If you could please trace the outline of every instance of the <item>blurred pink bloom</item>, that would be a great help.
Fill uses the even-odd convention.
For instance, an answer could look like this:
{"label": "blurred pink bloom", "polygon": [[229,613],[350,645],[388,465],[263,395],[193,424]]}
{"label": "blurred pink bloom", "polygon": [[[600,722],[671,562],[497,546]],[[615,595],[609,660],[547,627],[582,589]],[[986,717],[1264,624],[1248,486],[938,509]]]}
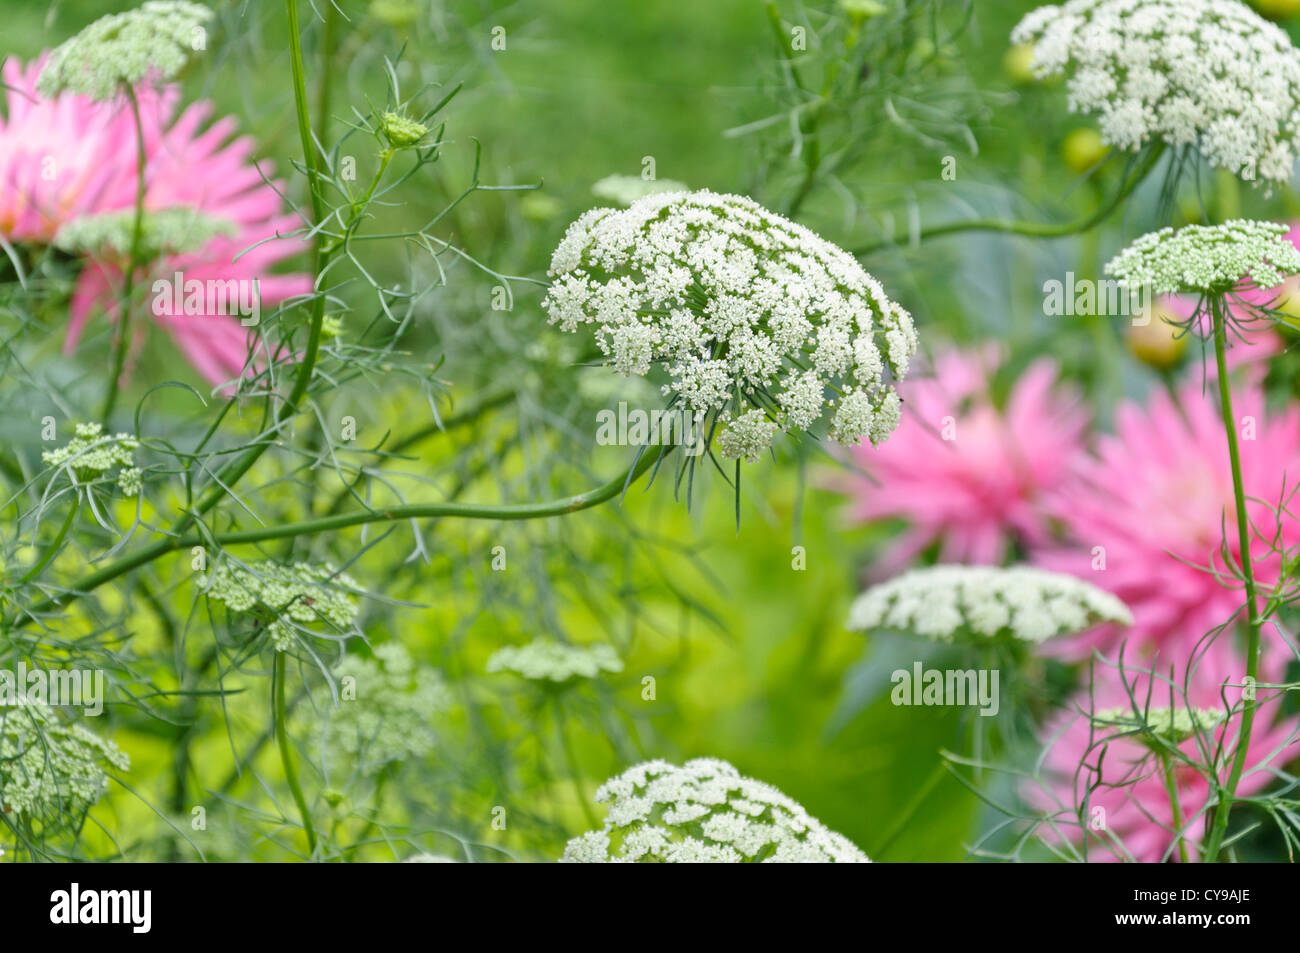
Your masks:
{"label": "blurred pink bloom", "polygon": [[[139,92],[146,158],[145,207],[153,211],[184,205],[235,224],[237,235],[212,239],[200,251],[156,261],[140,280],[147,291],[153,279],[182,273],[185,280],[258,281],[263,308],[311,290],[310,275],[269,273],[274,263],[303,249],[297,240],[265,241],[300,227],[297,217],[285,213],[276,187],[267,184],[249,158],[254,144],[247,137],[231,140],[236,124],[229,117],[203,127],[213,108],[208,102],[194,103],[178,115],[179,91],[167,86],[158,93],[143,87]],[[12,242],[49,243],[63,223],[82,216],[134,207],[138,158],[134,122],[124,102],[97,104],[82,96],[66,94],[50,99],[40,96],[35,87],[44,57],[25,68],[13,59],[4,64],[8,115],[0,121],[0,235]],[[156,314],[147,303],[141,305],[170,336],[197,370],[212,384],[228,380],[244,371],[248,330],[231,314]],[[65,351],[73,351],[91,314],[100,309],[115,318],[122,273],[113,262],[92,261],[83,269],[73,293]],[[258,246],[235,261],[241,251],[260,242]]]}
{"label": "blurred pink bloom", "polygon": [[[1078,811],[1086,806],[1081,819],[1089,834],[1088,860],[1156,862],[1169,858],[1178,859],[1173,811],[1160,758],[1134,737],[1114,737],[1129,729],[1095,724],[1090,716],[1121,708],[1123,719],[1135,719],[1134,701],[1139,712],[1172,706],[1168,668],[1156,662],[1162,676],[1152,680],[1149,669],[1125,668],[1122,679],[1116,666],[1096,663],[1091,695],[1086,687],[1070,708],[1045,726],[1044,739],[1050,746],[1043,761],[1043,787],[1025,787],[1025,797],[1034,808],[1056,817],[1059,829],[1077,844],[1082,840]],[[1172,760],[1180,812],[1191,859],[1196,859],[1205,828],[1205,809],[1211,797],[1210,783],[1197,767],[1211,763],[1218,743],[1225,744],[1215,770],[1220,781],[1226,781],[1242,720],[1238,712],[1225,724],[1203,726],[1209,742],[1205,749],[1192,737],[1177,746],[1194,765]],[[1246,666],[1243,656],[1231,645],[1231,633],[1224,633],[1202,651],[1184,693],[1185,660],[1174,670],[1172,707],[1191,707],[1223,713],[1226,706],[1239,705]],[[1274,779],[1274,772],[1296,756],[1296,718],[1280,719],[1278,692],[1260,688],[1257,693],[1258,709],[1238,794],[1248,796],[1263,791]],[[1106,835],[1091,826],[1104,815]]]}
{"label": "blurred pink bloom", "polygon": [[[1169,657],[1187,658],[1194,642],[1215,627],[1227,622],[1244,602],[1240,586],[1197,567],[1225,568],[1219,551],[1225,537],[1234,565],[1240,558],[1227,445],[1213,389],[1203,393],[1200,371],[1173,396],[1154,389],[1145,407],[1129,401],[1116,412],[1115,433],[1098,437],[1094,455],[1080,454],[1072,459],[1069,475],[1051,495],[1049,509],[1063,523],[1068,543],[1040,548],[1034,560],[1045,568],[1071,573],[1114,593],[1133,610],[1134,626],[1124,629],[1105,627],[1059,642],[1054,651],[1068,658],[1082,659],[1095,647],[1109,655],[1125,640],[1135,658],[1156,648]],[[1267,413],[1256,373],[1235,381],[1233,394],[1249,519],[1259,534],[1279,535],[1275,508],[1300,480],[1300,413],[1294,405],[1277,414]],[[1276,581],[1281,560],[1258,534],[1251,546],[1257,579],[1265,586]],[[1285,514],[1280,527],[1280,543],[1288,548],[1300,542],[1300,521]]]}
{"label": "blurred pink bloom", "polygon": [[903,422],[880,448],[859,447],[854,460],[869,477],[855,480],[849,490],[857,497],[850,514],[857,520],[900,518],[911,524],[873,571],[887,577],[907,566],[919,552],[938,541],[940,561],[985,564],[1001,562],[1011,544],[1034,545],[1046,543],[1048,532],[1040,504],[1043,491],[1055,485],[1078,447],[1087,419],[1075,395],[1055,389],[1056,367],[1050,360],[1035,361],[1017,381],[1003,410],[993,404],[989,384],[1001,361],[997,348],[988,347],[978,352],[946,351],[935,359],[932,376],[911,378],[898,388],[904,401]]}

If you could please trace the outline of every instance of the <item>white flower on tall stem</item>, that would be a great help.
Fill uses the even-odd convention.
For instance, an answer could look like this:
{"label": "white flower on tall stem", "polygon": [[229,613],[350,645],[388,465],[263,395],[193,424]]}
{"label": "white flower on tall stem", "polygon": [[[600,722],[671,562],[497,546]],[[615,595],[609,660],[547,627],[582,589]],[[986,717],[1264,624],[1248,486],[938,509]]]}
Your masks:
{"label": "white flower on tall stem", "polygon": [[1105,265],[1105,272],[1116,277],[1126,288],[1144,288],[1157,295],[1195,295],[1199,302],[1188,322],[1198,322],[1209,314],[1216,301],[1222,304],[1226,321],[1241,323],[1267,318],[1272,312],[1269,289],[1279,289],[1286,279],[1300,272],[1300,252],[1286,237],[1288,226],[1271,222],[1236,220],[1213,226],[1188,225],[1178,230],[1168,227],[1141,236]]}
{"label": "white flower on tall stem", "polygon": [[600,349],[623,375],[646,375],[653,365],[664,365],[671,380],[662,390],[700,422],[710,419],[721,429],[717,446],[725,457],[755,460],[781,430],[803,433],[828,414],[830,436],[843,445],[883,442],[898,424],[901,405],[893,385],[904,378],[918,342],[912,319],[847,252],[747,198],[704,191],[649,195],[624,210],[597,207],[571,224],[551,261],[552,284],[543,303],[552,323],[569,332],[591,324]]}

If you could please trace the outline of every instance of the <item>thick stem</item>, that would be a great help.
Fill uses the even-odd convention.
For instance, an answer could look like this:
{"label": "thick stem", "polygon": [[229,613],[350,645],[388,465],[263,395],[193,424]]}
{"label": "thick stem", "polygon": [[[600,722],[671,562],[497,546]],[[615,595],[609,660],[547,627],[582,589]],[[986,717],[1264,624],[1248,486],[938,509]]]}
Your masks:
{"label": "thick stem", "polygon": [[128,84],[125,88],[134,123],[137,157],[137,178],[131,243],[123,279],[123,289],[119,301],[117,335],[104,397],[99,417],[106,427],[117,401],[120,382],[125,366],[126,356],[129,350],[131,306],[134,290],[135,274],[139,266],[140,245],[143,231],[146,167],[147,162],[142,123],[138,101],[133,88]]}
{"label": "thick stem", "polygon": [[[1248,634],[1246,684],[1253,687],[1257,679],[1262,622],[1259,610],[1252,558],[1250,552],[1250,534],[1237,435],[1226,362],[1225,304],[1221,297],[1212,296],[1210,301],[1222,415],[1228,444],[1240,551],[1240,562],[1246,597],[1246,608],[1249,627]],[[1204,859],[1208,862],[1216,861],[1228,824],[1230,809],[1245,766],[1256,708],[1254,697],[1244,692],[1242,718],[1235,755],[1226,785],[1221,788]]]}
{"label": "thick stem", "polygon": [[300,785],[287,731],[285,704],[285,666],[284,654],[276,650],[273,666],[273,714],[275,733],[286,780],[298,809],[311,854],[315,855],[316,839],[310,811]]}

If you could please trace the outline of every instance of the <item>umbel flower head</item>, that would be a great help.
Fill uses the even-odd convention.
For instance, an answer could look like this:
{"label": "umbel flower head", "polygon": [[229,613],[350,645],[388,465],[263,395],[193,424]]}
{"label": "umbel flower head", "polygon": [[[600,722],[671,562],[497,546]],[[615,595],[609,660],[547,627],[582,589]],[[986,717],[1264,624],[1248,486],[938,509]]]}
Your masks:
{"label": "umbel flower head", "polygon": [[382,114],[379,121],[379,132],[393,149],[406,149],[417,145],[428,133],[427,126],[400,113],[390,111]]}
{"label": "umbel flower head", "polygon": [[183,68],[211,12],[206,6],[181,0],[149,0],[137,9],[101,17],[52,52],[39,81],[41,94],[52,96],[67,91],[83,94],[99,101],[111,99],[125,86],[133,87],[148,77],[160,82],[171,79]]}
{"label": "umbel flower head", "polygon": [[1076,633],[1106,622],[1131,624],[1131,614],[1118,598],[1074,577],[1025,566],[1008,567],[943,565],[909,571],[862,593],[851,607],[848,628],[859,631],[887,628],[942,642],[980,642],[1008,638],[1036,644],[1057,636]]}
{"label": "umbel flower head", "polygon": [[[233,237],[239,232],[234,223],[186,206],[144,212],[137,256],[142,260],[151,260],[164,256],[197,251],[219,236]],[[54,245],[61,250],[74,254],[82,254],[101,260],[125,263],[129,259],[134,231],[134,210],[124,209],[74,219],[61,227],[54,237]]]}
{"label": "umbel flower head", "polygon": [[612,647],[606,644],[583,646],[574,645],[547,638],[541,638],[523,646],[507,646],[497,651],[489,658],[486,668],[489,672],[509,671],[528,679],[539,681],[564,682],[576,677],[595,678],[605,671],[622,672],[623,664]]}
{"label": "umbel flower head", "polygon": [[141,470],[135,466],[133,451],[138,448],[138,441],[128,434],[105,435],[99,423],[82,423],[75,427],[76,436],[65,445],[54,450],[42,452],[42,459],[47,465],[57,468],[67,467],[79,482],[88,482],[102,477],[114,468],[119,468],[116,483],[125,495],[136,495],[141,487]]}
{"label": "umbel flower head", "polygon": [[357,757],[365,767],[380,767],[391,762],[421,757],[434,749],[437,737],[431,725],[432,715],[451,708],[451,695],[440,673],[427,666],[416,666],[406,648],[395,641],[376,646],[373,660],[347,655],[334,669],[336,680],[352,679],[338,707],[331,712],[330,735],[346,753]]}
{"label": "umbel flower head", "polygon": [[845,837],[829,830],[794,801],[772,786],[741,776],[729,762],[701,757],[679,767],[661,760],[640,763],[600,786],[594,798],[609,805],[603,829],[589,832],[569,841],[560,862],[781,863],[813,862],[866,863],[871,860]]}
{"label": "umbel flower head", "polygon": [[1285,32],[1236,0],[1071,0],[1065,4],[1040,7],[1027,15],[1011,33],[1012,43],[1033,45],[1033,69],[1039,77],[1071,71],[1068,87],[1070,111],[1097,115],[1104,141],[1121,149],[1134,150],[1156,138],[1174,147],[1195,146],[1210,164],[1257,183],[1288,180],[1300,141],[1300,56]]}
{"label": "umbel flower head", "polygon": [[1284,237],[1289,230],[1288,226],[1271,222],[1235,220],[1212,226],[1187,225],[1176,232],[1170,226],[1141,236],[1105,265],[1105,271],[1130,288],[1149,287],[1157,294],[1222,295],[1277,287],[1288,277],[1300,272],[1300,251]]}
{"label": "umbel flower head", "polygon": [[109,785],[105,765],[123,770],[129,769],[129,757],[112,742],[103,739],[80,724],[63,721],[51,708],[40,702],[28,700],[15,705],[0,705],[0,812],[51,825],[62,822],[77,825],[83,812],[95,803]]}
{"label": "umbel flower head", "polygon": [[1091,715],[1093,724],[1100,730],[1117,730],[1118,734],[1131,735],[1140,742],[1148,737],[1162,744],[1176,744],[1213,729],[1226,720],[1227,711],[1181,706],[1155,706],[1136,710],[1131,706],[1100,710]]}
{"label": "umbel flower head", "polygon": [[884,441],[898,424],[901,404],[893,384],[903,379],[918,345],[912,319],[848,253],[745,197],[702,191],[648,195],[626,209],[598,208],[584,213],[569,228],[553,256],[550,272],[553,282],[543,303],[552,323],[571,333],[580,325],[593,325],[598,346],[622,375],[645,375],[655,363],[664,365],[671,380],[662,390],[699,422],[710,416],[722,427],[718,446],[725,456],[755,460],[779,431],[808,431],[828,411],[830,435],[844,445]]}
{"label": "umbel flower head", "polygon": [[211,574],[199,578],[205,596],[226,606],[231,612],[253,614],[258,625],[266,624],[268,634],[277,650],[284,651],[292,646],[298,632],[313,632],[308,626],[321,624],[320,634],[341,634],[352,629],[359,610],[351,593],[362,591],[360,585],[346,573],[335,571],[331,565],[315,566],[305,563],[284,565],[264,560],[245,567],[224,560],[216,566]]}

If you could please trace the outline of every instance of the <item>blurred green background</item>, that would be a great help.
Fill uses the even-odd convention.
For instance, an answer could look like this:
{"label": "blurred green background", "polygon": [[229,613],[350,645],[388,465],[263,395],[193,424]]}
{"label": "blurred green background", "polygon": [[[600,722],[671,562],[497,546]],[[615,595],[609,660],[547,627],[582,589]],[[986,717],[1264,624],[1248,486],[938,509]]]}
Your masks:
{"label": "blurred green background", "polygon": [[[540,525],[437,525],[431,563],[404,563],[410,536],[386,541],[350,571],[421,607],[374,610],[366,627],[372,640],[398,639],[453,680],[462,706],[439,721],[446,747],[389,785],[402,793],[397,816],[424,848],[453,853],[457,837],[502,848],[514,857],[548,859],[587,825],[566,774],[572,769],[586,798],[633,757],[719,757],[786,792],[877,860],[962,860],[985,818],[979,800],[939,769],[939,750],[966,750],[968,727],[948,710],[893,708],[879,686],[892,655],[843,629],[847,608],[888,528],[851,526],[827,455],[785,451],[779,465],[752,467],[737,529],[728,490],[715,481],[688,514],[664,480],[645,493],[636,487],[619,512],[595,511]],[[331,112],[337,139],[355,108],[384,99],[384,59],[406,48],[398,74],[408,92],[426,83],[466,85],[446,112],[448,150],[435,172],[405,186],[391,223],[421,222],[467,184],[477,140],[482,146],[484,183],[542,183],[539,192],[478,194],[457,209],[446,236],[502,273],[541,278],[566,223],[596,203],[590,186],[609,173],[639,174],[650,155],[659,177],[779,203],[799,174],[780,141],[782,80],[768,17],[759,0],[719,0],[690,4],[558,0],[487,3],[388,0],[342,3]],[[929,221],[979,211],[1061,218],[1092,207],[1121,171],[1114,165],[1083,181],[1068,136],[1089,123],[1064,113],[1060,87],[1029,85],[1008,56],[1007,33],[1032,2],[981,4],[952,46],[936,49],[924,35],[889,37],[902,56],[925,62],[921,81],[955,88],[962,123],[925,131],[860,117],[843,126],[858,153],[809,194],[798,219],[846,248],[870,242],[914,209]],[[541,498],[585,489],[626,465],[626,452],[604,448],[581,460],[528,430],[547,424],[587,437],[593,412],[618,394],[599,369],[556,365],[538,289],[518,284],[513,312],[489,313],[490,278],[461,267],[427,305],[411,350],[447,360],[438,375],[451,384],[452,410],[505,382],[531,394],[527,412],[514,408],[426,449],[403,469],[455,475],[474,463],[472,443],[515,440],[503,473],[470,476],[463,498]],[[1037,292],[1043,272],[1094,271],[1143,218],[1141,200],[1127,216],[1088,238],[1035,244],[976,235],[877,255],[867,266],[915,314],[926,345],[1001,338],[1011,354],[1009,374],[1049,352],[1086,388],[1099,413],[1153,382],[1105,320],[1061,325],[1042,319]],[[211,98],[285,175],[298,155],[281,3],[222,3],[210,55],[184,78],[186,98]],[[507,676],[485,676],[482,666],[494,649],[544,634],[615,643],[625,652],[625,672],[563,701],[574,765],[563,766],[548,701]],[[230,703],[230,731],[214,705],[192,735],[194,790],[215,788],[265,721],[259,687],[250,679],[253,695]],[[29,59],[119,3],[2,1],[5,52]],[[114,735],[132,755],[131,781],[143,799],[185,824],[184,803],[170,803],[175,742],[137,714],[122,713]],[[240,830],[237,847],[204,846],[223,859],[283,857],[276,843],[248,834],[260,795],[252,775],[277,776],[269,748],[212,812]],[[356,412],[371,436],[429,418],[423,399],[375,383],[338,395],[335,410]],[[118,790],[96,812],[122,843],[150,846],[168,838],[148,805]],[[153,340],[132,387],[184,373],[164,340]],[[161,624],[137,605],[130,626],[136,656],[166,651]],[[783,17],[818,24],[825,5],[780,3]],[[391,279],[405,268],[401,252],[390,248],[367,263]],[[524,819],[499,832],[488,825],[491,807],[504,803]],[[499,544],[512,556],[508,573],[490,573],[487,552]],[[317,74],[320,25],[308,24],[309,81]],[[957,182],[940,179],[943,159],[956,156]],[[357,144],[358,166],[374,162],[373,143]],[[506,49],[491,49],[492,27],[505,27]],[[806,570],[792,568],[794,546],[805,548]],[[655,700],[643,699],[643,677],[656,678]],[[303,202],[303,177],[295,175],[289,193]],[[304,783],[319,796],[326,783],[313,775]]]}

